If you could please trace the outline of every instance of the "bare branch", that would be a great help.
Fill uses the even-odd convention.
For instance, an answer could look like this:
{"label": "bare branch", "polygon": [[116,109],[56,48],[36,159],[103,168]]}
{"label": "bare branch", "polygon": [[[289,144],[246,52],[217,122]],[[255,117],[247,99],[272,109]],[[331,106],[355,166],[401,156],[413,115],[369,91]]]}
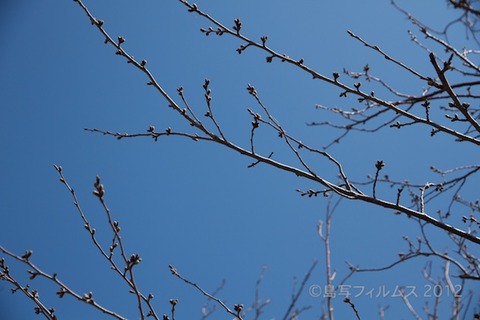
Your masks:
{"label": "bare branch", "polygon": [[[58,278],[56,274],[51,275],[43,271],[30,261],[31,254],[27,257],[17,255],[0,246],[0,251],[10,257],[28,266],[32,269],[29,273],[31,281],[36,277],[42,277],[51,281],[60,286],[60,288],[57,294],[61,299],[66,294],[67,294],[84,303],[86,303],[92,306],[96,309],[117,319],[123,320],[127,319],[110,310],[104,307],[95,300],[93,298],[92,292],[82,295],[78,294],[70,288]],[[8,267],[5,266],[3,260],[0,260],[5,267],[0,266],[3,269],[0,273],[0,280],[6,280],[14,285],[33,301],[37,304],[38,312],[36,313],[42,313],[48,319],[56,320],[56,318],[53,313],[53,309],[48,309],[42,304],[38,298],[38,292],[35,290],[31,292],[28,291],[28,287],[23,287],[17,282],[9,276]]]}
{"label": "bare branch", "polygon": [[170,265],[169,268],[172,274],[173,275],[179,279],[183,281],[189,285],[192,286],[200,292],[209,299],[214,301],[218,303],[226,312],[232,315],[237,319],[242,320],[241,311],[242,313],[243,308],[243,304],[235,304],[234,306],[234,310],[231,310],[223,301],[202,289],[199,285],[185,278],[181,275],[178,272],[174,267]]}

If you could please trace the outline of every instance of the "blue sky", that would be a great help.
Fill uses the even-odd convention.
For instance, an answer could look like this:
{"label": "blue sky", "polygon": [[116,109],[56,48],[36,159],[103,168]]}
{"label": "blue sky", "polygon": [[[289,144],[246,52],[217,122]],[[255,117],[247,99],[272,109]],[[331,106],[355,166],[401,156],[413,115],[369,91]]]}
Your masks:
{"label": "blue sky", "polygon": [[[134,300],[93,248],[66,189],[59,182],[53,164],[61,165],[70,184],[74,187],[84,209],[106,247],[110,239],[104,215],[96,198],[91,195],[96,174],[101,177],[106,189],[105,198],[115,219],[120,221],[128,253],[139,253],[143,259],[137,270],[137,280],[145,293],[154,292],[158,314],[169,313],[168,299],[178,297],[177,318],[199,319],[203,296],[170,275],[167,265],[172,264],[186,277],[212,292],[225,278],[226,284],[219,296],[229,304],[253,302],[255,282],[264,264],[267,268],[260,295],[273,301],[265,310],[265,318],[281,319],[288,305],[295,277],[302,278],[314,258],[320,261],[307,286],[326,284],[323,245],[316,233],[316,224],[325,216],[326,199],[300,197],[295,189],[319,188],[294,176],[262,165],[247,170],[250,160],[216,145],[171,137],[154,142],[150,139],[117,140],[82,130],[92,128],[123,132],[144,132],[150,126],[190,130],[140,74],[115,54],[74,1],[4,1],[0,6],[1,69],[0,164],[0,244],[19,254],[31,248],[34,262],[46,272],[55,273],[79,293],[93,291],[99,302],[130,319],[137,318]],[[337,91],[278,61],[266,65],[264,53],[251,49],[239,55],[234,51],[241,43],[230,37],[203,36],[198,30],[211,24],[186,10],[178,1],[144,1],[141,5],[120,1],[85,2],[95,16],[105,21],[105,27],[113,37],[121,35],[126,39],[125,47],[136,57],[148,59],[148,66],[170,95],[176,98],[176,88],[181,86],[192,105],[202,115],[205,108],[202,87],[204,79],[210,79],[215,113],[230,138],[247,147],[251,120],[245,108],[258,108],[245,89],[250,82],[283,126],[303,141],[317,147],[328,144],[337,133],[326,128],[305,126],[306,122],[334,118],[315,109],[315,105],[355,107],[355,100],[339,100]],[[356,1],[328,2],[308,0],[281,3],[270,1],[198,1],[198,6],[230,27],[237,16],[243,20],[243,31],[254,39],[266,34],[270,46],[293,57],[304,58],[306,64],[327,75],[345,68],[358,71],[368,62],[373,73],[395,84],[402,91],[419,94],[419,83],[347,35],[350,29],[425,73],[433,75],[427,54],[411,42],[406,30],[415,28],[386,1]],[[352,135],[329,152],[343,163],[347,172],[355,181],[374,173],[374,163],[381,159],[386,162],[385,173],[396,179],[422,183],[435,178],[428,170],[430,164],[445,169],[470,163],[479,155],[471,146],[454,144],[450,138],[430,139],[428,128],[386,129],[377,135]],[[366,267],[382,266],[395,260],[398,252],[407,250],[402,235],[418,236],[418,226],[407,218],[362,203],[343,201],[335,214],[332,229],[332,264],[341,279],[348,272],[344,260]],[[348,280],[350,285],[372,290],[384,286],[392,291],[397,285],[416,286],[423,294],[428,284],[419,272],[427,260],[419,260],[382,273],[362,274]],[[59,301],[55,294],[57,287],[37,279],[30,286],[38,288],[47,305],[55,307],[61,319],[103,319],[101,315],[67,297]],[[423,21],[439,28],[457,16],[440,1],[397,1]],[[378,319],[378,305],[390,305],[386,318],[409,318],[409,312],[397,299],[362,296],[355,302],[363,319]],[[8,283],[0,283],[0,308],[12,319],[34,319],[33,305],[18,294],[10,296]],[[289,163],[295,163],[271,132],[263,131],[256,145],[265,155],[273,151]],[[322,300],[305,292],[300,304],[313,306],[303,318],[313,319],[321,313]],[[338,297],[334,303],[337,318],[353,318],[353,312]],[[442,251],[449,244],[441,234],[429,230]],[[318,163],[318,170],[333,181],[335,170]],[[10,262],[11,268],[21,280],[28,281],[21,266]],[[393,199],[395,191],[385,187],[383,196]],[[219,310],[211,319],[225,319],[225,314]],[[464,39],[460,29],[452,29],[457,39]],[[413,301],[419,310],[425,300],[419,298]]]}

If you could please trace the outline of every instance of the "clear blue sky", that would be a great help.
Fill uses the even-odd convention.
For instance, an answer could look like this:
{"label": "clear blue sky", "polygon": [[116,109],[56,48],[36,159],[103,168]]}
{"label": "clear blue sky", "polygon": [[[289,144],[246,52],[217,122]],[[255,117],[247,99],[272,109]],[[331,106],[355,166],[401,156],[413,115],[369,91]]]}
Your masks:
{"label": "clear blue sky", "polygon": [[[118,140],[82,130],[87,127],[122,132],[144,132],[150,124],[160,128],[189,129],[146,82],[142,75],[116,56],[74,1],[5,1],[0,4],[0,111],[0,244],[19,254],[31,248],[34,262],[46,272],[54,273],[78,293],[93,291],[97,301],[131,319],[137,319],[135,301],[94,250],[66,189],[59,182],[53,164],[60,165],[106,247],[110,239],[101,207],[91,193],[95,176],[100,175],[106,189],[106,200],[115,219],[120,221],[128,253],[139,253],[143,259],[137,270],[137,280],[144,293],[154,292],[158,314],[169,313],[169,298],[178,298],[177,318],[198,319],[204,298],[192,288],[171,277],[167,266],[172,263],[182,274],[211,292],[225,279],[225,289],[218,295],[231,306],[235,303],[252,304],[256,278],[264,264],[268,266],[260,295],[273,301],[265,310],[265,318],[281,319],[289,303],[294,277],[301,278],[315,257],[320,261],[307,286],[326,284],[323,245],[316,233],[316,223],[325,217],[326,199],[300,197],[295,189],[319,188],[294,176],[262,165],[247,170],[250,160],[216,145],[171,137],[154,142],[149,139]],[[254,85],[265,103],[288,131],[316,148],[328,144],[335,134],[325,128],[305,126],[306,122],[323,120],[330,116],[315,109],[315,105],[353,107],[338,99],[339,92],[280,62],[266,64],[264,53],[251,49],[239,55],[234,51],[241,43],[230,37],[203,36],[198,29],[210,25],[176,1],[85,1],[95,16],[104,20],[109,34],[126,38],[125,46],[135,57],[147,59],[149,68],[171,96],[176,97],[176,87],[183,86],[187,98],[200,115],[205,111],[201,85],[206,77],[210,79],[215,111],[229,138],[248,147],[250,119],[245,108],[258,108],[245,89],[247,83]],[[305,59],[306,64],[327,75],[345,68],[358,71],[368,62],[373,73],[393,83],[404,92],[419,94],[419,84],[347,35],[349,29],[424,72],[433,75],[427,54],[410,42],[407,30],[415,28],[386,1],[235,1],[197,1],[198,6],[229,26],[240,16],[245,33],[255,39],[268,34],[270,46],[291,56]],[[396,179],[423,183],[435,177],[427,171],[430,165],[446,168],[470,164],[479,154],[471,146],[457,146],[449,139],[431,139],[426,128],[407,128],[399,131],[386,129],[379,135],[353,135],[330,151],[356,181],[374,173],[374,163],[382,158],[387,164],[384,172]],[[348,272],[344,260],[366,267],[382,266],[396,260],[398,251],[407,251],[401,235],[418,236],[418,226],[407,218],[360,203],[343,201],[334,217],[332,231],[332,264],[341,280]],[[350,279],[347,284],[370,289],[416,286],[420,297],[412,301],[420,312],[427,281],[419,274],[426,260],[417,260],[386,272],[360,275]],[[54,295],[58,288],[42,280],[35,280],[30,287],[38,288],[47,305],[55,307],[60,319],[102,319],[106,317],[68,297],[60,300]],[[397,1],[423,21],[439,28],[456,17],[443,1]],[[0,282],[0,319],[36,319],[32,304],[19,294],[10,296],[8,283]],[[377,319],[379,305],[390,306],[385,318],[409,318],[409,313],[399,299],[362,296],[355,303],[363,319]],[[257,144],[262,152],[283,155],[274,135],[264,131]],[[313,319],[321,313],[322,300],[305,292],[299,305],[312,305],[302,318]],[[337,297],[334,304],[337,318],[355,318],[351,310]],[[15,275],[27,282],[22,266],[9,263]],[[432,230],[432,239],[438,239],[440,251],[449,244]],[[335,178],[334,169],[318,167],[330,180]],[[217,311],[211,319],[226,319],[224,311]],[[394,190],[385,189],[386,197],[394,198]],[[440,271],[441,262],[433,265]]]}

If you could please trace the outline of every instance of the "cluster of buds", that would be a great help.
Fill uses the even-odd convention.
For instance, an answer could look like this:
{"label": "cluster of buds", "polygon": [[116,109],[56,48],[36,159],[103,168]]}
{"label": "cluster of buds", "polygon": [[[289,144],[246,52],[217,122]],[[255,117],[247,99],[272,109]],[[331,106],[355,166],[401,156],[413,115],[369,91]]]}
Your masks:
{"label": "cluster of buds", "polygon": [[127,265],[125,266],[125,270],[129,270],[135,265],[139,264],[141,261],[142,260],[138,254],[132,254],[128,261],[127,260]]}
{"label": "cluster of buds", "polygon": [[243,304],[234,304],[234,311],[238,313],[236,314],[239,315],[242,310],[243,310],[244,306]]}
{"label": "cluster of buds", "polygon": [[103,184],[100,183],[100,177],[98,176],[96,176],[96,180],[94,184],[95,189],[93,192],[94,195],[101,199],[105,193]]}

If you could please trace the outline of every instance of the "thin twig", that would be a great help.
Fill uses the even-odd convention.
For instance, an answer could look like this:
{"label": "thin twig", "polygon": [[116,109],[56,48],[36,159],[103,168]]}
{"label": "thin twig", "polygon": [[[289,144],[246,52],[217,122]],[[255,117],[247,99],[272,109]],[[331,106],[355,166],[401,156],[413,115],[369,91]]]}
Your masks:
{"label": "thin twig", "polygon": [[286,311],[284,316],[283,319],[284,320],[288,319],[299,298],[303,291],[307,282],[311,275],[318,262],[317,260],[314,260],[311,266],[305,275],[300,286],[295,294],[293,294],[290,305],[289,306]]}
{"label": "thin twig", "polygon": [[169,268],[172,274],[173,275],[199,291],[205,296],[209,299],[210,299],[216,302],[228,313],[234,316],[237,320],[242,320],[241,314],[242,308],[243,310],[243,305],[235,305],[235,311],[231,310],[223,301],[218,298],[207,292],[197,284],[185,278],[181,275],[178,272],[174,267],[170,265]]}

